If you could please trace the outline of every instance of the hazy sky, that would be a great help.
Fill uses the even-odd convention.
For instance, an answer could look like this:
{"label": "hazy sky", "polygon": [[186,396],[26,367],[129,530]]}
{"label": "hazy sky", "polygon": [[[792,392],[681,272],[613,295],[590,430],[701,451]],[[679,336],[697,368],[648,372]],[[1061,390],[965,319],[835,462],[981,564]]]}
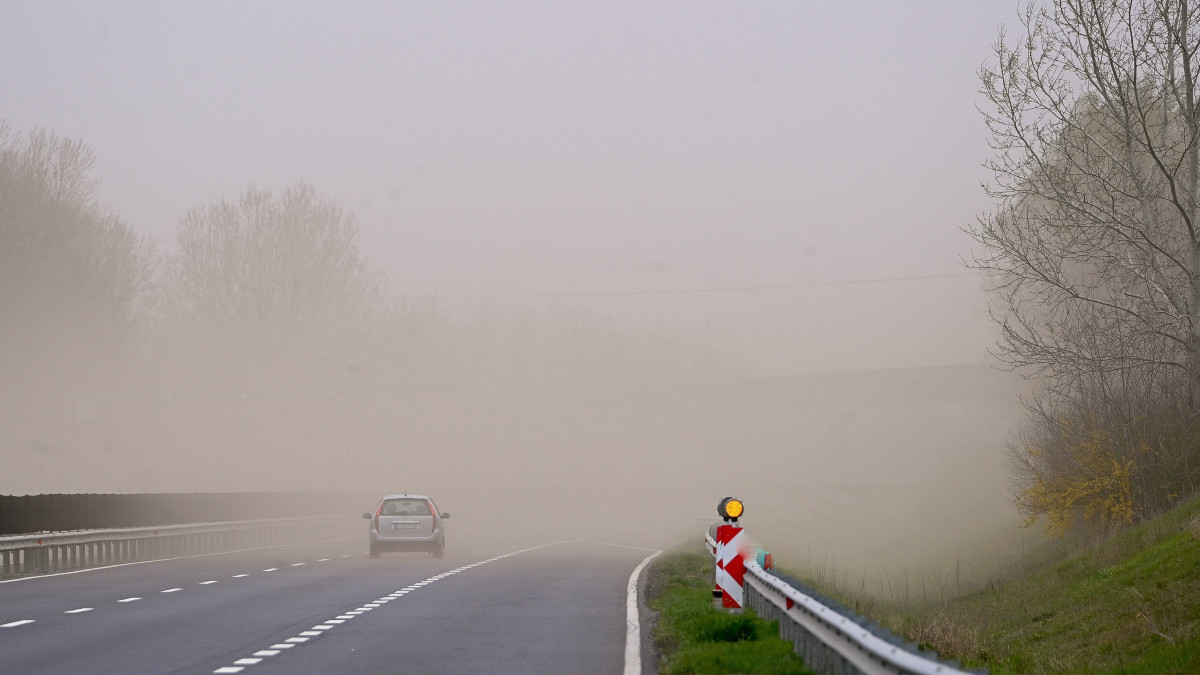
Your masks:
{"label": "hazy sky", "polygon": [[[506,308],[568,301],[620,318],[658,317],[680,330],[721,340],[766,374],[980,361],[990,338],[978,280],[964,276],[873,284],[819,285],[850,281],[960,274],[971,241],[959,230],[989,205],[979,186],[988,149],[980,115],[977,75],[1001,24],[1015,25],[1016,0],[862,0],[858,2],[192,2],[5,2],[0,5],[0,117],[20,132],[38,125],[85,141],[98,153],[102,200],[169,251],[177,221],[189,206],[256,185],[276,187],[303,177],[359,214],[365,254],[387,271],[394,290],[462,306],[478,296],[580,294],[576,299],[491,299]],[[734,289],[652,296],[643,291]]]}

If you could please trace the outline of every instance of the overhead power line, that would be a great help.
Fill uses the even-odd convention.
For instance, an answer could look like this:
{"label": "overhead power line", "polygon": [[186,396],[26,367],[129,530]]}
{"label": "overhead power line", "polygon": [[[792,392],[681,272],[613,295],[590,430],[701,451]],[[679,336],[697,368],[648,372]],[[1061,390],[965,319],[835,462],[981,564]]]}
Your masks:
{"label": "overhead power line", "polygon": [[637,296],[678,295],[724,293],[734,293],[779,290],[894,283],[972,277],[979,277],[978,273],[972,272],[852,280],[822,281],[788,284],[713,287],[655,290],[613,291],[529,294],[509,294],[446,296],[430,296],[430,300],[475,301],[504,300],[565,299]]}

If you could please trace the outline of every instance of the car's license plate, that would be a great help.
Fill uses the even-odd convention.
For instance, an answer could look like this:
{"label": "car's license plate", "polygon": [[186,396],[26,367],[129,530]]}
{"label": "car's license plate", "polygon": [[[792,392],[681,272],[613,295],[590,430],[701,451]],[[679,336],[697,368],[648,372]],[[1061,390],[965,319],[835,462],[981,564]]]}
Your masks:
{"label": "car's license plate", "polygon": [[415,530],[419,527],[417,523],[405,523],[394,522],[392,525],[394,530]]}

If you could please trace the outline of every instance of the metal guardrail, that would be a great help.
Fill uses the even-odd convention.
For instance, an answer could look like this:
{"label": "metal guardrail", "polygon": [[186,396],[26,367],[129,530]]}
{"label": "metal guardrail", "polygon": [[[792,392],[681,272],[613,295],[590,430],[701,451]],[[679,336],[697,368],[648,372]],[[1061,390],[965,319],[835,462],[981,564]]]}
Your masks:
{"label": "metal guardrail", "polygon": [[[840,675],[853,674],[964,675],[968,672],[924,654],[911,651],[898,641],[879,635],[882,629],[865,626],[765,570],[755,560],[746,560],[744,581],[746,604],[764,619],[779,621],[781,638],[792,641],[795,650],[803,659],[806,667],[816,672]],[[705,539],[709,552],[715,555],[716,541],[707,533]]]}
{"label": "metal guardrail", "polygon": [[91,567],[294,543],[347,536],[358,523],[358,519],[345,516],[323,516],[221,522],[134,528],[93,530],[0,537],[0,578],[75,570]]}

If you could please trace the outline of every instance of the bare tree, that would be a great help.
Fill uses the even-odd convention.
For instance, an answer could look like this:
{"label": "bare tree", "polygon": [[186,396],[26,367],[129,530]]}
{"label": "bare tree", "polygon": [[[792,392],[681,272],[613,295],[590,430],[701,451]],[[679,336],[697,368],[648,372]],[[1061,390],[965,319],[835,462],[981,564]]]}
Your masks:
{"label": "bare tree", "polygon": [[[1162,449],[1169,428],[1190,427],[1200,409],[1200,174],[1200,17],[1194,4],[1178,0],[1055,0],[1025,9],[1021,41],[1010,47],[1002,34],[996,45],[996,66],[982,71],[983,91],[991,105],[984,113],[996,155],[988,164],[995,179],[986,189],[998,206],[969,230],[983,249],[970,264],[988,273],[994,298],[993,317],[1002,331],[998,355],[1010,364],[1036,372],[1045,387],[1030,407],[1045,425],[1069,421],[1104,430],[1102,435],[1082,434],[1088,443],[1104,437],[1119,467],[1132,460],[1139,475],[1155,475],[1191,442]],[[1148,509],[1168,499],[1177,486],[1165,478],[1157,500],[1143,494]],[[1026,484],[1046,477],[1037,468],[1048,463],[1024,461]],[[1150,433],[1142,421],[1175,419]]]}
{"label": "bare tree", "polygon": [[275,354],[293,347],[332,349],[347,337],[364,332],[381,309],[382,279],[359,254],[357,221],[333,201],[319,195],[310,183],[297,182],[277,194],[265,189],[250,188],[234,201],[224,199],[191,208],[181,221],[178,233],[178,253],[170,260],[163,292],[165,314],[181,341],[256,356]]}
{"label": "bare tree", "polygon": [[0,122],[0,349],[8,366],[40,369],[39,355],[57,360],[60,371],[94,361],[129,337],[136,326],[153,269],[154,255],[150,244],[116,216],[100,208],[96,201],[97,180],[91,175],[95,157],[82,141],[62,138],[41,129],[23,136],[15,135],[7,125]]}

